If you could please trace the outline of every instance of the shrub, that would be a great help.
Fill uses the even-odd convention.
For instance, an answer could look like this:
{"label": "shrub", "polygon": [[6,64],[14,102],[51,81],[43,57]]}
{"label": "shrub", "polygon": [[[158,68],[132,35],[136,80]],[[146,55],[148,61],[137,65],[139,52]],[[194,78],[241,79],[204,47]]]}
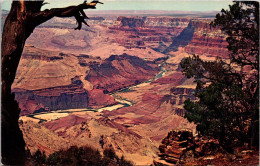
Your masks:
{"label": "shrub", "polygon": [[133,166],[132,162],[125,160],[123,156],[120,158],[118,157],[113,149],[105,149],[104,151],[104,155],[102,156],[98,150],[88,146],[80,147],[73,146],[66,150],[61,150],[52,154],[47,157],[46,157],[45,153],[41,153],[38,149],[35,154],[31,155],[30,153],[26,165],[34,165],[61,166],[79,166],[83,165],[98,166],[108,166],[106,165],[115,166]]}

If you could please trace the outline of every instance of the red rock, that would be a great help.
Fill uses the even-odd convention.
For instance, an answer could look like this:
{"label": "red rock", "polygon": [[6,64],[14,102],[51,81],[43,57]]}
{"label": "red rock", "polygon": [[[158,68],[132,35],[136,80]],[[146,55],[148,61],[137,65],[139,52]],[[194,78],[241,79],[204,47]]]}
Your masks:
{"label": "red rock", "polygon": [[[177,163],[180,159],[183,154],[192,147],[194,140],[192,133],[190,130],[183,129],[181,130],[173,130],[168,133],[167,137],[166,137],[162,140],[162,144],[159,147],[160,152],[159,156],[166,161],[172,163]],[[189,142],[190,144],[190,145],[188,144]]]}
{"label": "red rock", "polygon": [[97,108],[106,106],[113,105],[117,103],[113,97],[107,94],[105,94],[104,95],[103,90],[99,89],[96,89],[88,91],[89,93],[89,106],[93,108]]}
{"label": "red rock", "polygon": [[134,85],[152,78],[159,72],[159,69],[157,65],[152,63],[153,62],[148,62],[140,58],[134,56],[126,55],[128,54],[124,54],[119,56],[117,55],[113,55],[108,58],[99,65],[97,64],[90,66],[91,70],[85,78],[87,80],[93,84],[94,85],[94,89],[103,89],[106,93],[111,92],[127,87],[131,85]]}
{"label": "red rock", "polygon": [[83,90],[82,85],[70,84],[72,85],[64,86],[60,86],[51,88],[47,88],[38,90],[31,90],[13,89],[13,92],[15,92],[15,97],[18,102],[21,103],[21,115],[26,115],[24,114],[32,113],[40,108],[44,108],[47,107],[51,110],[67,109],[76,108],[85,108],[89,107],[89,97],[88,93],[84,88]]}
{"label": "red rock", "polygon": [[192,20],[190,23],[193,28],[194,26],[194,34],[192,38],[192,39],[186,47],[185,45],[185,52],[189,53],[190,54],[194,54],[212,56],[216,57],[217,56],[225,58],[229,57],[228,56],[228,51],[227,47],[226,36],[222,33],[218,27],[216,28],[211,27],[210,24],[211,20],[206,20],[200,19],[202,20]]}
{"label": "red rock", "polygon": [[168,76],[162,77],[158,79],[157,80],[152,82],[151,84],[171,84],[171,86],[177,86],[183,83],[187,78],[180,72],[175,72],[175,73]]}
{"label": "red rock", "polygon": [[52,131],[55,131],[61,128],[63,128],[67,129],[71,127],[72,126],[74,126],[80,124],[85,121],[89,119],[89,118],[85,117],[87,118],[78,117],[80,116],[75,115],[71,114],[73,115],[69,115],[63,118],[58,119],[56,120],[43,123],[41,124]]}
{"label": "red rock", "polygon": [[141,136],[140,135],[136,133],[131,130],[130,130],[123,126],[115,122],[114,121],[107,118],[100,118],[99,120],[98,118],[98,123],[99,121],[102,125],[107,126],[109,127],[118,129],[128,134],[134,135],[136,137],[140,139],[143,137]]}

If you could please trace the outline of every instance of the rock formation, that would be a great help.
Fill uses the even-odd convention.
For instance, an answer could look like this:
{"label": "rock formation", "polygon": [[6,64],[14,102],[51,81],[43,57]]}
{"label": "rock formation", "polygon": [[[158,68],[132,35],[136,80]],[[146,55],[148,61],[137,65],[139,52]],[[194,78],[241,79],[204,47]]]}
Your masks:
{"label": "rock formation", "polygon": [[128,54],[124,54],[119,56],[117,55],[113,55],[108,58],[101,63],[100,65],[98,64],[94,64],[90,66],[90,70],[85,79],[93,84],[95,89],[102,89],[107,93],[111,92],[127,87],[131,85],[137,84],[150,79],[154,77],[159,71],[159,69],[157,65],[134,56],[126,55]]}
{"label": "rock formation", "polygon": [[[164,139],[163,138],[159,147],[160,152],[159,154],[159,158],[158,158],[154,160],[154,164],[159,166],[162,165],[180,164],[184,164],[185,162],[194,160],[194,157],[203,157],[207,156],[211,157],[213,156],[209,156],[223,151],[219,145],[219,143],[217,140],[203,137],[197,137],[199,136],[194,137],[191,130],[187,129],[177,129],[170,131],[167,136]],[[187,155],[192,155],[192,157]]]}
{"label": "rock formation", "polygon": [[25,115],[38,112],[64,109],[79,108],[89,108],[87,107],[97,108],[112,105],[117,103],[113,97],[107,94],[116,90],[148,80],[154,77],[158,73],[159,69],[157,65],[152,62],[143,60],[143,59],[125,54],[119,56],[115,54],[104,60],[85,54],[74,55],[39,49],[32,46],[27,46],[22,57],[21,64],[18,69],[12,92],[13,91],[16,95],[16,99],[19,103],[19,107],[21,108],[21,115]]}
{"label": "rock formation", "polygon": [[160,147],[159,145],[160,154],[159,152],[160,159],[153,160],[155,165],[160,165],[160,160],[164,160],[167,162],[174,164],[178,163],[178,162],[184,153],[194,148],[194,139],[192,133],[192,131],[185,129],[182,129],[178,130],[173,130],[168,133],[167,137],[165,137],[162,141]]}
{"label": "rock formation", "polygon": [[[41,111],[54,110],[64,109],[79,108],[85,108],[89,107],[89,97],[88,93],[84,88],[83,90],[82,85],[78,85],[72,84],[73,85],[56,87],[51,88],[36,90],[31,91],[29,90],[14,89],[13,91],[16,95],[16,100],[19,101],[19,106],[22,110],[21,115],[23,115],[33,113],[40,111],[40,109],[44,109]],[[31,103],[32,104],[37,106],[36,107],[32,107]]]}
{"label": "rock formation", "polygon": [[225,58],[227,58],[227,54],[228,54],[226,38],[225,34],[218,28],[214,28],[210,26],[210,20],[192,20],[190,24],[195,28],[194,34],[192,39],[188,46],[185,47],[185,51],[188,53],[193,54],[203,55],[202,54],[209,56],[215,56],[213,57],[219,56]]}
{"label": "rock formation", "polygon": [[201,19],[192,19],[189,23],[187,27],[182,31],[180,35],[174,38],[172,44],[163,52],[177,51],[179,46],[180,47],[184,47],[185,52],[189,53],[190,54],[196,54],[201,55],[214,56],[214,57],[218,56],[226,58],[228,53],[227,46],[227,44],[225,40],[226,36],[221,31],[219,28],[214,28],[210,26],[210,22],[213,20]]}

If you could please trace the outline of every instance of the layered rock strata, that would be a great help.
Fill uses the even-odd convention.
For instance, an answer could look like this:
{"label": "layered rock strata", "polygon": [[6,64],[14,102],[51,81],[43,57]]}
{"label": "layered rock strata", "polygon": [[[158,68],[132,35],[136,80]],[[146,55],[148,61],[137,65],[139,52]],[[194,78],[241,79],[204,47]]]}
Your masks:
{"label": "layered rock strata", "polygon": [[29,114],[33,113],[50,111],[51,110],[58,110],[76,108],[85,108],[89,107],[89,96],[88,92],[84,89],[83,90],[82,84],[80,85],[74,84],[70,84],[72,85],[49,88],[37,90],[12,89],[15,94],[15,99],[19,102],[19,106],[21,109],[21,115]]}
{"label": "layered rock strata", "polygon": [[159,147],[160,152],[159,155],[162,158],[153,161],[155,165],[160,165],[160,160],[164,160],[169,163],[176,164],[180,159],[185,152],[193,148],[194,144],[194,139],[192,133],[192,131],[185,129],[182,129],[178,130],[173,130],[168,133],[167,137],[165,137],[162,141],[160,146]]}
{"label": "layered rock strata", "polygon": [[103,89],[105,93],[109,93],[129,86],[131,85],[138,84],[144,81],[152,78],[158,73],[160,69],[157,65],[153,63],[134,56],[126,55],[128,54],[124,54],[120,56],[117,55],[113,55],[105,60],[100,64],[94,64],[90,66],[90,70],[85,78],[85,79],[93,84],[95,89]]}
{"label": "layered rock strata", "polygon": [[226,38],[226,36],[218,27],[214,28],[210,25],[211,21],[212,20],[204,20],[200,19],[202,20],[193,20],[190,22],[190,26],[194,27],[194,33],[192,38],[188,45],[185,48],[185,52],[192,54],[204,55],[216,57],[217,56],[225,58],[227,58],[228,52]]}
{"label": "layered rock strata", "polygon": [[22,56],[21,63],[18,69],[15,81],[13,85],[13,91],[21,109],[21,115],[25,115],[40,112],[58,110],[63,110],[75,108],[98,108],[113,105],[117,103],[113,97],[107,94],[126,87],[146,81],[153,78],[160,70],[157,64],[152,61],[146,61],[140,58],[126,54],[120,55],[114,55],[104,60],[98,57],[94,57],[86,54],[80,54],[78,55],[47,51],[48,50],[39,49],[33,46],[27,46]]}

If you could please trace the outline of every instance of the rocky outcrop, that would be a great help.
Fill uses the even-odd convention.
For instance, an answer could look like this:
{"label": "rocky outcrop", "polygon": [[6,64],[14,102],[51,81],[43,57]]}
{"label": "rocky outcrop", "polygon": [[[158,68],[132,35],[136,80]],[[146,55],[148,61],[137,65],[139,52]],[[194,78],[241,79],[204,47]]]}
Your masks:
{"label": "rocky outcrop", "polygon": [[188,162],[194,160],[194,157],[203,157],[208,156],[208,157],[213,159],[214,157],[209,155],[213,155],[219,152],[223,152],[223,150],[220,146],[218,140],[204,137],[197,137],[199,136],[194,137],[191,130],[187,129],[176,129],[178,130],[173,130],[169,132],[167,136],[163,139],[159,147],[160,152],[159,155],[161,157],[154,160],[154,164],[159,166],[160,165],[181,164],[187,163]]}
{"label": "rocky outcrop", "polygon": [[145,26],[150,27],[174,27],[183,28],[187,27],[188,24],[190,20],[190,18],[184,17],[146,17],[145,22]]}
{"label": "rocky outcrop", "polygon": [[85,108],[89,107],[89,97],[88,93],[84,88],[83,90],[82,85],[72,84],[70,84],[72,85],[49,88],[37,90],[31,90],[15,89],[12,91],[16,94],[15,97],[18,102],[19,102],[19,106],[21,109],[21,115],[23,115],[37,112],[42,111],[49,111],[62,109],[81,108]]}
{"label": "rocky outcrop", "polygon": [[[180,159],[184,153],[190,150],[194,147],[194,139],[192,133],[192,131],[185,129],[182,129],[178,130],[173,130],[168,133],[167,137],[165,137],[162,141],[160,146],[159,147],[160,152],[159,155],[161,158],[161,160],[165,160],[167,162],[174,164],[176,164]],[[160,165],[158,159],[154,164],[156,165]]]}
{"label": "rocky outcrop", "polygon": [[169,17],[165,16],[155,17],[150,16],[138,17],[129,17],[121,16],[117,18],[117,19],[114,23],[114,25],[118,25],[122,27],[126,27],[125,26],[133,28],[144,27],[156,27],[160,28],[171,27],[171,28],[176,27],[180,28],[181,27],[187,27],[188,24],[190,20],[190,18],[182,17]]}
{"label": "rocky outcrop", "polygon": [[145,49],[146,47],[150,47],[158,51],[159,50],[164,49],[172,42],[172,38],[178,36],[182,31],[188,24],[190,19],[188,18],[166,17],[165,16],[159,17],[149,17],[151,16],[145,17],[124,17],[122,16],[117,18],[113,25],[109,27],[111,33],[116,33],[116,31],[122,31],[125,33],[124,38],[119,37],[121,36],[116,37],[115,41],[121,45],[129,49],[132,48],[140,48]]}
{"label": "rocky outcrop", "polygon": [[108,58],[100,64],[96,63],[90,66],[90,70],[85,79],[90,82],[94,85],[94,89],[102,89],[106,93],[112,92],[131,85],[137,84],[150,79],[154,77],[159,71],[159,69],[157,65],[134,56],[126,55],[128,54],[124,54],[119,56],[117,55],[113,55]]}
{"label": "rocky outcrop", "polygon": [[89,106],[93,108],[99,108],[105,106],[113,105],[117,103],[113,97],[107,94],[104,94],[104,90],[100,89],[95,89],[88,91],[89,97]]}
{"label": "rocky outcrop", "polygon": [[200,19],[202,20],[193,20],[190,22],[191,26],[195,28],[194,32],[193,37],[189,44],[185,47],[185,52],[192,54],[196,54],[201,55],[203,54],[209,56],[218,56],[226,58],[228,54],[227,44],[225,35],[218,27],[214,28],[210,25],[211,20],[204,20]]}
{"label": "rocky outcrop", "polygon": [[195,89],[189,88],[174,87],[172,88],[171,89],[171,93],[175,95],[193,95],[195,93]]}
{"label": "rocky outcrop", "polygon": [[187,27],[181,32],[179,36],[173,38],[172,43],[163,53],[167,53],[171,51],[177,51],[179,47],[184,47],[185,52],[189,53],[190,54],[194,54],[210,56],[218,56],[226,58],[228,53],[226,38],[224,34],[218,27],[214,28],[210,25],[211,21],[213,21],[214,20],[206,19],[192,19],[189,23]]}
{"label": "rocky outcrop", "polygon": [[145,26],[144,25],[144,21],[142,17],[125,17],[119,16],[121,17],[118,17],[116,21],[120,23],[118,24],[123,27],[128,27],[132,28]]}

